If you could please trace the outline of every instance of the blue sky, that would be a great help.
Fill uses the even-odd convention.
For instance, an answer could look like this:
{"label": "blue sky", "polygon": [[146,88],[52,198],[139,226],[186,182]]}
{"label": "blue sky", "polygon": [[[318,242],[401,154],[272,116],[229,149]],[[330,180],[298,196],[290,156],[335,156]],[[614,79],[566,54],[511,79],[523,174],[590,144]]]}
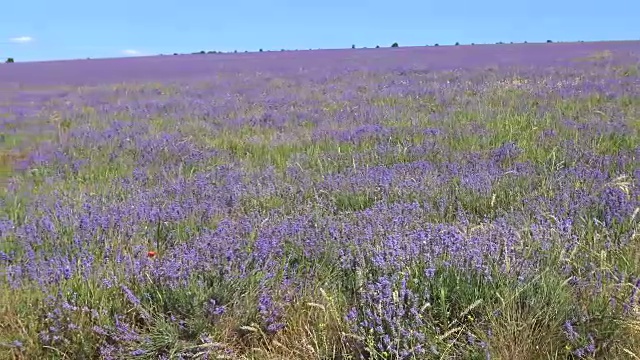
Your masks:
{"label": "blue sky", "polygon": [[511,0],[446,0],[442,1],[414,0],[381,1],[377,0],[328,0],[314,1],[292,0],[234,0],[222,2],[201,0],[113,0],[101,2],[91,2],[76,0],[21,0],[4,2],[0,10],[0,58],[13,57],[18,61],[99,57],[112,57],[207,50],[237,51],[265,49],[349,48],[353,43],[358,47],[390,46],[394,41],[403,46],[434,44],[516,42],[592,40],[623,40],[640,39],[640,22],[632,16],[640,13],[640,1],[634,0]]}

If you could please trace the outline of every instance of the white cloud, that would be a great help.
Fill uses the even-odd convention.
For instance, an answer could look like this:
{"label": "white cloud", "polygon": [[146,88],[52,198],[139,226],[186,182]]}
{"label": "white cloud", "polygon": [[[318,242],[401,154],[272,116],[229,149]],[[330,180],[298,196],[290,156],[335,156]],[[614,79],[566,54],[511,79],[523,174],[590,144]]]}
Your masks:
{"label": "white cloud", "polygon": [[132,49],[127,49],[122,51],[122,54],[131,56],[142,55],[142,53],[140,51]]}
{"label": "white cloud", "polygon": [[13,43],[24,44],[29,43],[34,41],[34,38],[33,38],[29,36],[21,36],[19,37],[14,37],[9,39],[9,41]]}

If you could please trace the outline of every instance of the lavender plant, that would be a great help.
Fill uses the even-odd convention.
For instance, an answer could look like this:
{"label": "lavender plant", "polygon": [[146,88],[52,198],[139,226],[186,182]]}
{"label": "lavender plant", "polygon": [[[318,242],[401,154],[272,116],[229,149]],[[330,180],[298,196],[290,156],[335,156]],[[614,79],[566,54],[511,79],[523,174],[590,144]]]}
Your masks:
{"label": "lavender plant", "polygon": [[[16,65],[9,74],[0,73],[8,91],[0,97],[0,358],[209,359],[265,359],[616,358],[640,356],[639,310],[640,264],[640,80],[632,70],[640,65],[640,44],[625,42],[486,47],[383,50],[378,58],[364,50],[310,53],[236,54],[214,59],[192,56]],[[95,72],[95,65],[111,70]]]}

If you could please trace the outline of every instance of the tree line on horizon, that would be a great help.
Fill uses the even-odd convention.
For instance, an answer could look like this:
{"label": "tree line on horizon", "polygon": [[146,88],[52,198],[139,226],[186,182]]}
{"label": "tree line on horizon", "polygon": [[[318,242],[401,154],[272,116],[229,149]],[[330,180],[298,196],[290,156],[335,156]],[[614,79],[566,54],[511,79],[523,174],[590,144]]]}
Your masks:
{"label": "tree line on horizon", "polygon": [[[219,54],[238,53],[238,50],[234,50],[233,52],[215,51],[207,51],[201,50],[201,51],[190,53],[194,55],[199,54]],[[396,48],[400,47],[398,42],[394,42],[390,47],[392,48]],[[300,49],[291,50],[281,49],[280,52],[289,51],[297,51]],[[494,43],[499,45],[507,43],[501,41]],[[351,49],[357,49],[356,45],[352,43]],[[453,46],[460,46],[461,44],[460,42],[456,42]],[[436,43],[432,46],[437,47],[442,46],[438,43]],[[553,40],[546,40],[546,43],[553,43]],[[260,48],[257,52],[264,52],[264,49]],[[178,53],[173,53],[174,56],[181,55],[185,55]],[[377,49],[381,48],[378,44],[374,47]],[[471,43],[468,45],[478,45],[475,43]],[[245,49],[244,53],[248,53],[249,51]],[[267,50],[267,52],[274,51],[276,50]],[[526,44],[529,42],[525,41],[522,43]],[[367,49],[367,47],[362,47],[362,49]],[[514,44],[513,41],[508,44]],[[166,54],[161,54],[159,55],[163,56]],[[582,43],[583,41],[577,41]],[[314,50],[309,48],[308,50]],[[427,44],[426,46],[431,46]]]}
{"label": "tree line on horizon", "polygon": [[[209,54],[226,54],[222,51],[206,51],[202,50],[198,52],[194,52],[191,54],[202,54],[200,55]],[[5,60],[5,63],[14,63],[15,61],[14,57],[10,57]],[[392,48],[396,48],[400,47],[398,43],[394,42],[390,47]],[[354,43],[351,47],[351,49],[356,49],[356,45]],[[438,47],[441,45],[438,43],[436,43],[432,46]],[[553,43],[553,40],[547,40],[546,43]],[[461,45],[458,41],[453,46],[457,46]],[[173,53],[174,56],[183,55],[178,53]],[[381,47],[377,44],[374,48],[378,49]],[[264,51],[261,47],[257,52],[262,52]],[[506,44],[501,41],[495,44]],[[288,51],[281,48],[281,52]],[[238,53],[238,51],[234,49],[233,53]],[[245,49],[244,53],[248,53],[249,51]],[[526,44],[529,42],[525,41],[522,43]],[[476,45],[474,42],[469,45]],[[160,54],[160,56],[164,56],[166,54]],[[510,42],[510,44],[514,44],[514,42]],[[368,47],[363,47],[364,50]],[[585,41],[579,41],[581,43]],[[424,46],[429,46],[428,44]],[[88,60],[91,58],[87,58]]]}

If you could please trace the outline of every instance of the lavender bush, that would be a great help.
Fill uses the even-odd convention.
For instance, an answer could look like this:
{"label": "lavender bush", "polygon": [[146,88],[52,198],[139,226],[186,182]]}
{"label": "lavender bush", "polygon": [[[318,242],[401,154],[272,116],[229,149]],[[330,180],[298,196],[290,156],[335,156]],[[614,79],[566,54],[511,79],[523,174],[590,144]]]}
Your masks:
{"label": "lavender bush", "polygon": [[637,358],[640,354],[640,77],[640,42],[382,49],[194,56],[1,65],[0,126],[0,359],[441,359]]}

